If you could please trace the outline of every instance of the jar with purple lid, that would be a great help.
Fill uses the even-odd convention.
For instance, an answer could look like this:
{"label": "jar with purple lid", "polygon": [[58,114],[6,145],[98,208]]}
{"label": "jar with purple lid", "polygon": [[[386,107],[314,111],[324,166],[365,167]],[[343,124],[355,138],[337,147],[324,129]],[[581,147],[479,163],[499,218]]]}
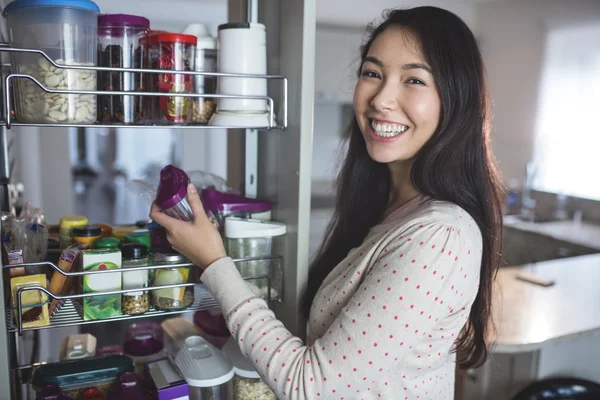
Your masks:
{"label": "jar with purple lid", "polygon": [[144,368],[145,364],[164,358],[165,356],[163,340],[163,333],[160,324],[153,322],[139,322],[132,325],[125,331],[124,354],[132,359],[136,373],[142,380],[144,377]]}
{"label": "jar with purple lid", "polygon": [[202,201],[206,211],[215,217],[220,227],[223,228],[225,224],[225,218],[232,217],[269,221],[271,220],[271,214],[272,204],[269,202],[230,193],[225,193],[212,189],[204,189],[201,193]]}
{"label": "jar with purple lid", "polygon": [[[150,28],[149,20],[140,16],[121,14],[106,14],[98,17],[98,65],[102,67],[133,68],[143,68],[143,56],[139,40],[144,37]],[[142,96],[112,96],[98,96],[98,120],[102,122],[133,123],[138,123],[142,121]],[[101,71],[97,73],[99,90],[112,91],[142,91],[141,73]]]}
{"label": "jar with purple lid", "polygon": [[193,212],[187,200],[187,187],[190,182],[188,175],[182,170],[172,165],[168,165],[160,171],[160,182],[157,190],[157,194],[155,202],[162,211],[168,215],[175,218],[186,221],[193,221],[194,217]]}
{"label": "jar with purple lid", "polygon": [[63,394],[60,388],[57,384],[48,384],[50,385],[45,385],[40,393],[37,398],[37,400],[72,400],[72,398]]}
{"label": "jar with purple lid", "polygon": [[122,373],[119,378],[111,388],[108,394],[108,398],[111,400],[146,400],[151,398],[149,391],[145,388],[138,378],[135,373],[130,372]]}

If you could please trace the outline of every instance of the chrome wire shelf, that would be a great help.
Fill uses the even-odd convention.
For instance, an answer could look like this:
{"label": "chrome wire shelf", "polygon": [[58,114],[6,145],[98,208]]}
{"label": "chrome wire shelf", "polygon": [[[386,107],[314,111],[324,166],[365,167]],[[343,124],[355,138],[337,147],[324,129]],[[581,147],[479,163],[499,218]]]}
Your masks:
{"label": "chrome wire shelf", "polygon": [[[77,294],[58,295],[41,286],[27,286],[19,288],[16,293],[16,302],[13,306],[7,305],[5,309],[7,328],[8,332],[18,332],[20,336],[26,331],[50,329],[60,327],[72,326],[131,319],[146,318],[156,316],[185,313],[194,311],[211,309],[219,306],[205,285],[198,283],[181,283],[168,285],[152,286],[141,288],[130,288],[118,290]],[[82,311],[78,300],[97,296],[116,295],[138,291],[150,291],[162,289],[180,288],[194,286],[194,301],[191,306],[183,310],[165,311],[155,309],[140,315],[122,315],[105,319],[91,320],[84,320]],[[59,301],[59,305],[50,317],[50,324],[45,326],[23,328],[22,313],[22,294],[28,291],[37,291],[42,292],[48,297]],[[53,263],[49,262],[7,264],[1,268],[7,270],[15,268],[46,266],[67,277],[79,277],[100,274],[116,274],[127,272],[127,268],[104,270],[65,272]],[[269,275],[243,276],[245,281],[258,280],[265,280],[267,284],[267,295],[265,299],[269,303],[273,300],[282,300],[272,297],[272,281]],[[177,268],[191,268],[196,266],[191,263],[177,263],[179,264],[152,265],[136,267],[135,270],[153,270]],[[283,258],[279,256],[266,256],[237,259],[233,259],[234,263],[257,261],[278,261],[283,268]]]}
{"label": "chrome wire shelf", "polygon": [[[101,72],[115,72],[182,75],[239,78],[274,80],[281,80],[282,108],[281,124],[276,121],[274,97],[268,96],[186,93],[131,91],[70,90],[48,88],[32,75],[11,72],[7,76],[3,76],[3,117],[0,123],[9,129],[13,126],[83,127],[88,128],[120,127],[125,128],[146,128],[209,129],[214,128],[237,129],[259,129],[263,130],[278,129],[283,130],[287,128],[288,118],[288,82],[286,77],[278,75],[243,74],[216,72],[163,70],[153,69],[107,67],[59,64],[54,61],[43,50],[11,47],[8,43],[0,43],[0,52],[38,55],[47,61],[53,68],[71,70],[81,70]],[[88,123],[84,124],[70,123],[26,123],[15,121],[13,114],[14,104],[12,88],[13,82],[18,79],[31,81],[44,92],[49,94],[82,95],[91,95],[159,97],[177,97],[227,99],[265,100],[268,105],[268,114],[269,126],[221,126],[197,124],[180,124],[176,123],[166,124],[144,123]],[[3,64],[2,72],[11,65]]]}

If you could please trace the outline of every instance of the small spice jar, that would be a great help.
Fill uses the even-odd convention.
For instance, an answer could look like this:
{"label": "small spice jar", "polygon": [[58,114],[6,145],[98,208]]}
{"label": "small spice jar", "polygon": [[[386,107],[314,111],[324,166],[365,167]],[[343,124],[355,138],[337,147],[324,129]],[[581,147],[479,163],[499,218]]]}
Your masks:
{"label": "small spice jar", "polygon": [[74,242],[85,246],[88,248],[92,248],[96,240],[102,238],[102,231],[99,226],[91,225],[86,226],[78,228],[74,228],[72,231],[72,237]]}
{"label": "small spice jar", "polygon": [[[139,41],[148,32],[150,25],[149,20],[140,16],[121,14],[106,14],[98,17],[98,38],[99,48],[98,65],[104,67],[129,68],[142,68],[142,53]],[[142,96],[98,96],[98,121],[105,122],[134,123],[142,120]],[[102,71],[98,72],[98,84],[101,90],[112,91],[139,91],[141,87],[141,74],[129,72]]]}
{"label": "small spice jar", "polygon": [[148,230],[141,230],[139,231],[134,231],[125,235],[125,242],[128,243],[137,243],[144,244],[147,248],[151,247],[150,231]]}
{"label": "small spice jar", "polygon": [[[197,39],[195,65],[195,71],[210,72],[217,72],[217,40],[209,34],[208,27],[203,24],[192,24],[187,26],[183,33],[194,35]],[[192,105],[192,115],[191,122],[206,125],[216,110],[216,98],[194,98]],[[210,76],[196,75],[194,78],[194,92],[201,94],[216,94],[216,76]]]}
{"label": "small spice jar", "polygon": [[[135,270],[136,268],[148,266],[148,260],[147,249],[145,245],[140,243],[126,243],[121,246],[122,258],[122,269],[133,269],[136,271],[127,272],[123,272],[122,277],[122,289],[139,289],[148,287],[148,270],[144,269]],[[149,311],[150,304],[148,292],[143,290],[138,290],[122,294],[122,313],[130,315],[142,314]]]}
{"label": "small spice jar", "polygon": [[[180,71],[194,71],[196,37],[190,35],[169,33],[160,33],[149,36],[144,40],[149,48],[147,54],[149,58],[146,63],[152,69]],[[154,123],[189,123],[192,115],[192,98],[188,97],[146,96],[150,117]],[[162,73],[158,74],[146,74],[148,81],[146,87],[148,91],[166,93],[194,93],[194,82],[193,75]]]}
{"label": "small spice jar", "polygon": [[89,222],[87,217],[78,215],[63,216],[60,221],[60,231],[59,238],[60,248],[64,249],[73,243],[72,234],[72,229],[87,226]]}
{"label": "small spice jar", "polygon": [[119,239],[111,237],[104,237],[99,239],[94,242],[94,248],[99,249],[118,249],[120,245],[120,243]]}
{"label": "small spice jar", "polygon": [[[188,286],[165,289],[161,289],[152,291],[152,305],[157,309],[166,311],[181,310],[186,308],[192,305],[194,301],[194,293],[193,286]],[[158,286],[187,283],[190,275],[190,268],[167,268],[155,270],[155,276],[153,282],[153,286]],[[158,265],[179,264],[189,262],[186,258],[168,248],[153,248],[152,261],[152,265]]]}

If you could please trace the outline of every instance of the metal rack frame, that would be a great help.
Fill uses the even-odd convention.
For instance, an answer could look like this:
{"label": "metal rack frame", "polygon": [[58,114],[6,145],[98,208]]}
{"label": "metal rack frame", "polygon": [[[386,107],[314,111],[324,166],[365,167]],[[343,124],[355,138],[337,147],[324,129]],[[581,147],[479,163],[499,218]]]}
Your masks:
{"label": "metal rack frame", "polygon": [[[41,286],[31,286],[18,288],[16,296],[16,305],[12,307],[6,306],[6,317],[9,327],[8,332],[17,332],[21,337],[24,331],[47,329],[69,326],[74,326],[119,320],[131,319],[183,313],[187,311],[195,311],[213,308],[217,306],[208,290],[201,283],[187,283],[153,286],[142,288],[133,288],[110,291],[63,295],[58,295]],[[22,294],[27,291],[39,291],[54,299],[61,301],[61,308],[66,302],[91,297],[109,295],[117,295],[137,291],[150,291],[164,289],[189,287],[195,285],[195,292],[203,295],[203,299],[207,300],[206,304],[197,304],[194,308],[174,311],[154,311],[139,315],[123,315],[116,317],[104,319],[85,321],[79,315],[79,320],[71,318],[65,321],[60,318],[53,320],[55,315],[51,316],[51,324],[41,327],[23,328],[22,313]],[[39,262],[35,263],[25,263],[3,265],[2,270],[9,270],[15,268],[46,266],[50,267],[55,271],[68,278],[80,277],[99,274],[120,273],[127,272],[126,268],[114,270],[101,270],[70,272],[64,271],[53,263],[49,262]],[[177,268],[188,268],[197,267],[192,263],[177,263],[179,264],[152,265],[136,267],[135,270],[153,270]],[[265,256],[234,259],[234,263],[258,261],[279,261],[283,274],[283,256]],[[245,280],[267,279],[267,301],[272,302],[271,290],[272,284],[270,275],[244,276]],[[16,324],[11,326],[12,314],[16,314]],[[60,313],[60,308],[56,313]]]}
{"label": "metal rack frame", "polygon": [[[269,130],[273,129],[286,130],[288,122],[288,82],[286,77],[279,75],[261,75],[215,72],[162,70],[154,69],[105,67],[58,64],[53,60],[42,50],[10,47],[9,43],[0,43],[0,52],[13,53],[21,53],[37,55],[44,59],[55,68],[71,70],[83,70],[101,72],[143,73],[181,75],[242,78],[276,80],[282,80],[282,99],[283,107],[281,124],[276,123],[275,112],[275,100],[270,96],[210,94],[131,91],[70,90],[62,89],[49,89],[33,76],[27,74],[11,73],[3,78],[3,124],[9,129],[13,126],[81,127],[94,128],[108,127],[151,128],[157,128],[212,129],[216,128],[235,129],[258,129]],[[45,93],[56,94],[89,95],[107,95],[153,97],[177,97],[200,98],[233,99],[264,100],[268,102],[270,124],[264,127],[240,126],[218,126],[195,124],[125,124],[121,123],[107,124],[96,123],[92,124],[31,123],[12,122],[13,117],[11,116],[13,101],[11,94],[12,82],[17,79],[27,79],[33,82]]]}

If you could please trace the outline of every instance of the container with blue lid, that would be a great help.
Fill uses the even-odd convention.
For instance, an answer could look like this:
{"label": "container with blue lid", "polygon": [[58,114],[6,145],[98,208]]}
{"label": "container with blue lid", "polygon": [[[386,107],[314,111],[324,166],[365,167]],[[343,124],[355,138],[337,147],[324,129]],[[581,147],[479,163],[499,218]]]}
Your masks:
{"label": "container with blue lid", "polygon": [[[10,44],[15,47],[43,50],[56,64],[64,65],[95,66],[97,59],[97,20],[100,9],[92,0],[15,0],[2,11],[7,20]],[[14,85],[15,108],[17,121],[26,123],[85,124],[96,122],[96,95],[54,94],[45,92],[34,83],[25,79],[17,79]],[[96,72],[91,70],[76,70],[57,68],[42,56],[35,54],[11,53],[13,72],[30,75],[46,88],[56,90],[96,90],[97,86]]]}

